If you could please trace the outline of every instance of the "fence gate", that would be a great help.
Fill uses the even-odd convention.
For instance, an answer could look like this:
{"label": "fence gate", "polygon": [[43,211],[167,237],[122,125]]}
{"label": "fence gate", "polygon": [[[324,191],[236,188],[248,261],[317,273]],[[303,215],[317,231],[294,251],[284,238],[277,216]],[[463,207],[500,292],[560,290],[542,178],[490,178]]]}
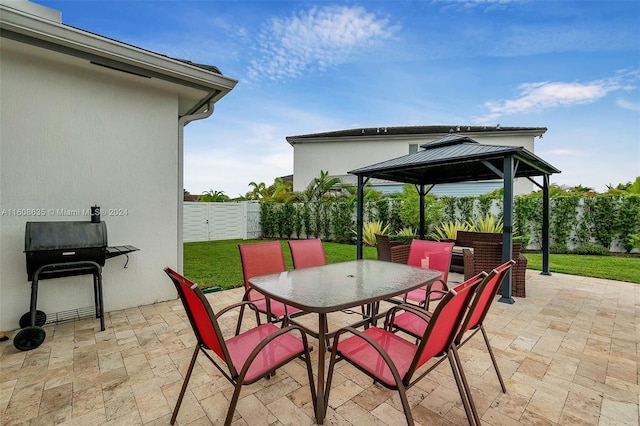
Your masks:
{"label": "fence gate", "polygon": [[258,238],[260,234],[259,221],[259,204],[254,202],[226,203],[184,202],[183,207],[183,242],[190,242],[216,240],[239,239]]}

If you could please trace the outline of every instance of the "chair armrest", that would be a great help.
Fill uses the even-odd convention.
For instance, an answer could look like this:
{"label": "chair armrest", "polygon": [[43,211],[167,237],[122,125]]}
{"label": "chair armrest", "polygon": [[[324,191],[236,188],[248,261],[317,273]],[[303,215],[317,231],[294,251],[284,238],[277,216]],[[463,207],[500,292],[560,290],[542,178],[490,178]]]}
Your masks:
{"label": "chair armrest", "polygon": [[228,312],[232,310],[242,306],[245,305],[249,306],[251,309],[257,312],[257,308],[255,304],[253,302],[247,301],[242,301],[228,306],[219,311],[214,315],[216,319],[217,319]]}
{"label": "chair armrest", "polygon": [[463,249],[463,259],[464,275],[464,279],[467,280],[475,275],[474,254],[471,250],[467,249]]}
{"label": "chair armrest", "polygon": [[[368,343],[381,357],[391,372],[398,387],[402,384],[402,379],[396,366],[391,358],[381,345],[375,340],[371,338],[371,337],[352,327],[345,327],[338,330],[335,334],[331,350],[331,358],[330,365],[334,364],[338,353],[337,347],[338,347],[340,338],[343,333],[348,332]],[[330,389],[330,380],[326,386]],[[376,377],[368,373],[372,378]]]}
{"label": "chair armrest", "polygon": [[[304,349],[300,355],[304,354],[307,359],[309,359],[309,346],[306,334],[300,326],[294,325],[290,325],[269,335],[256,346],[246,359],[240,372],[238,380],[243,381],[247,373],[253,362],[260,352],[266,348],[272,341],[286,333],[289,333],[295,330],[299,331],[301,336],[301,341]],[[313,382],[310,386],[313,392]]]}
{"label": "chair armrest", "polygon": [[402,245],[392,246],[390,250],[391,252],[391,262],[398,263],[407,264],[409,256],[410,245],[406,245]]}
{"label": "chair armrest", "polygon": [[528,260],[521,252],[518,257],[518,258],[517,262],[522,265],[523,265],[526,270],[527,262],[528,264]]}
{"label": "chair armrest", "polygon": [[404,304],[397,305],[390,308],[387,312],[384,323],[384,328],[389,331],[391,331],[391,325],[393,324],[395,316],[398,311],[402,311],[409,312],[415,315],[419,318],[428,323],[430,321],[432,313],[414,305],[410,304],[402,303]]}
{"label": "chair armrest", "polygon": [[239,333],[244,311],[244,307],[247,306],[254,311],[256,319],[256,323],[258,326],[262,324],[259,316],[259,312],[256,305],[249,301],[243,300],[243,301],[230,305],[217,312],[214,316],[216,320],[225,314],[241,306],[241,310],[236,326],[236,335],[240,334]]}

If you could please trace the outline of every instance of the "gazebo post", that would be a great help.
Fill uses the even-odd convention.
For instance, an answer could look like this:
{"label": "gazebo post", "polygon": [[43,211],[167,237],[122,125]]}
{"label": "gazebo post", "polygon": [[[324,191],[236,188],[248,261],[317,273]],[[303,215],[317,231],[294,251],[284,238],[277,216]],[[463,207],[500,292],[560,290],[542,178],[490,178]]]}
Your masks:
{"label": "gazebo post", "polygon": [[[503,183],[504,187],[503,202],[503,248],[502,252],[503,262],[507,262],[508,260],[512,259],[513,253],[512,245],[513,241],[512,235],[513,215],[513,195],[514,161],[513,156],[509,155],[504,157],[503,162]],[[505,303],[513,304],[516,301],[511,297],[512,288],[511,271],[508,271],[502,284],[501,297],[499,301]]]}
{"label": "gazebo post", "polygon": [[364,202],[364,193],[363,189],[364,185],[364,180],[362,175],[357,175],[357,200],[356,223],[356,246],[357,250],[356,257],[358,259],[363,259],[363,214],[364,210],[363,206]]}
{"label": "gazebo post", "polygon": [[419,208],[420,220],[420,224],[419,239],[424,241],[425,237],[425,208],[424,204],[425,198],[425,190],[424,192],[425,185],[421,184],[419,187],[419,195],[420,203]]}
{"label": "gazebo post", "polygon": [[542,275],[551,275],[549,268],[549,254],[550,250],[549,241],[549,231],[550,209],[549,179],[549,174],[543,174],[543,201],[542,246]]}

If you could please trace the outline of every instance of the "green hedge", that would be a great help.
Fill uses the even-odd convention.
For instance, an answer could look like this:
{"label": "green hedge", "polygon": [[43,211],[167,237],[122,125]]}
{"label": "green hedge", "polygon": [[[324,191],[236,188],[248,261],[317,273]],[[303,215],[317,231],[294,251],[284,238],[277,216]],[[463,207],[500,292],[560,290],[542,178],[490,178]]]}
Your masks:
{"label": "green hedge", "polygon": [[[620,247],[628,252],[638,245],[637,236],[640,231],[640,195],[635,194],[623,195],[602,194],[589,197],[570,195],[552,196],[550,200],[550,232],[551,246],[558,252],[570,252],[569,248],[597,244],[609,250]],[[321,238],[327,241],[349,242],[354,240],[356,205],[355,199],[346,197],[306,203],[291,203],[261,202],[260,220],[263,236],[267,238]],[[473,221],[489,212],[493,212],[497,217],[502,215],[503,204],[500,192],[476,197],[437,197],[429,195],[425,198],[427,222],[430,226],[449,221]],[[380,221],[389,226],[389,233],[394,234],[407,226],[417,230],[418,218],[418,196],[407,190],[403,197],[395,198],[385,197],[364,203],[364,222]],[[530,245],[539,248],[542,240],[542,198],[540,192],[514,197],[514,236],[529,237]]]}

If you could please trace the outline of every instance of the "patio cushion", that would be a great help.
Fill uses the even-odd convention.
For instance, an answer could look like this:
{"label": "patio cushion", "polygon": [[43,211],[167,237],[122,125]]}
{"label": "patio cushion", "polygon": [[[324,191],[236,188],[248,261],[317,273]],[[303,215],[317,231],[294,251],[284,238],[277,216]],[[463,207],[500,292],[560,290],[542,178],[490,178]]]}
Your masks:
{"label": "patio cushion", "polygon": [[472,254],[473,252],[473,247],[460,246],[456,245],[457,246],[454,246],[452,251],[454,255],[455,254],[463,254],[463,250],[466,249],[471,251]]}

